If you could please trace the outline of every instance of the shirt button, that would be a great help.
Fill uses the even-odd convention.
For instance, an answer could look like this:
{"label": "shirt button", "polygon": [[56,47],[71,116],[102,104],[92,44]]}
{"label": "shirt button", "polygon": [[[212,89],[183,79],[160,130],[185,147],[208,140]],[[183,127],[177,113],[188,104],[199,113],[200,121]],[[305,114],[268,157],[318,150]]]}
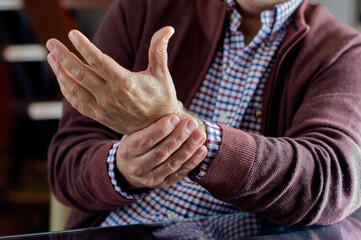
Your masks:
{"label": "shirt button", "polygon": [[228,118],[226,114],[221,114],[219,118],[219,121],[225,123],[223,122],[227,122]]}
{"label": "shirt button", "polygon": [[258,122],[260,120],[261,116],[261,112],[260,108],[256,107],[253,112],[253,120],[254,122]]}
{"label": "shirt button", "polygon": [[270,45],[272,45],[275,40],[275,37],[273,36],[269,36],[269,40],[267,44]]}
{"label": "shirt button", "polygon": [[172,211],[168,211],[167,214],[168,219],[172,220],[177,219],[177,217],[176,213]]}

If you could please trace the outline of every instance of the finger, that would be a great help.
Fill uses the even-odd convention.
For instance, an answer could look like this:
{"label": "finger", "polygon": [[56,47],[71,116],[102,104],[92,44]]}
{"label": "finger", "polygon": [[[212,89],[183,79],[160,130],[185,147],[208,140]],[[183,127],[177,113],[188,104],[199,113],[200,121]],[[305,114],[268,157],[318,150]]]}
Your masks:
{"label": "finger", "polygon": [[176,151],[165,161],[154,170],[154,174],[157,176],[162,176],[165,178],[170,175],[180,170],[180,169],[196,152],[202,145],[206,139],[206,135],[205,134],[202,130],[196,129],[188,140]]}
{"label": "finger", "polygon": [[102,78],[106,81],[116,82],[120,79],[127,80],[131,75],[130,71],[122,67],[110,57],[104,54],[94,45],[89,41],[89,39],[80,32],[76,30],[72,30],[69,34],[69,38],[72,43],[77,50],[84,58],[92,69]]}
{"label": "finger", "polygon": [[167,75],[169,74],[168,65],[168,55],[167,51],[168,45],[169,40],[174,33],[174,29],[173,28],[168,26],[161,29],[154,34],[151,40],[149,51],[149,61],[148,70],[152,75],[157,76],[162,76]]}
{"label": "finger", "polygon": [[[162,118],[156,122],[142,130],[139,131],[127,137],[124,150],[130,153],[133,157],[137,157],[147,153],[149,151],[156,145],[168,136],[176,127],[180,121],[179,117],[175,115],[169,115]],[[118,153],[121,154],[123,153]]]}
{"label": "finger", "polygon": [[90,106],[93,104],[95,99],[93,95],[74,80],[63,68],[59,63],[55,56],[51,53],[49,53],[47,59],[53,71],[57,78],[61,91],[64,96],[72,106],[84,115],[91,117],[92,110]]}
{"label": "finger", "polygon": [[207,149],[203,144],[201,147],[197,149],[197,151],[193,154],[191,158],[184,163],[177,171],[166,177],[164,181],[161,185],[157,186],[157,188],[165,188],[170,186],[180,181],[185,177],[200,164],[204,159],[207,153]]}
{"label": "finger", "polygon": [[55,39],[49,39],[46,44],[47,49],[57,58],[58,62],[64,69],[66,71],[80,84],[90,92],[95,92],[99,89],[103,88],[105,84],[104,80],[95,74],[95,72],[88,66],[83,63],[75,54],[70,52],[61,42]]}
{"label": "finger", "polygon": [[[175,130],[154,148],[143,156],[144,160],[144,165],[150,173],[154,172],[157,167],[161,165],[175,152],[187,141],[193,132],[198,126],[197,122],[193,118],[189,118],[181,121],[178,125]],[[161,178],[167,176],[164,174],[162,175],[156,175]],[[168,166],[173,170],[174,170],[172,166]]]}

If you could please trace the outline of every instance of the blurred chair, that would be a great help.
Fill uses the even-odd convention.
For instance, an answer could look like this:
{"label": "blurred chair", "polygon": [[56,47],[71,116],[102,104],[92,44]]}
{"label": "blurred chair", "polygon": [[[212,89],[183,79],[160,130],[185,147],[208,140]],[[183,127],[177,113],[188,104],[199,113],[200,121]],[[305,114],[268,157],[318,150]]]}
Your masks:
{"label": "blurred chair", "polygon": [[60,231],[64,230],[66,223],[67,220],[70,214],[71,210],[70,208],[64,205],[57,200],[53,194],[51,194],[50,199],[50,210],[49,229],[51,231]]}

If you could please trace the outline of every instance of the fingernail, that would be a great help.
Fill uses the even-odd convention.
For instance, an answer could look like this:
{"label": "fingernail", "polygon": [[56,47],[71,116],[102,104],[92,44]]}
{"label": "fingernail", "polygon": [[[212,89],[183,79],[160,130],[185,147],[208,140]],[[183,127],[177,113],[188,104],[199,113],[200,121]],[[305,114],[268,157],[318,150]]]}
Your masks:
{"label": "fingernail", "polygon": [[197,150],[196,155],[197,157],[201,157],[204,156],[205,152],[202,148],[201,148]]}
{"label": "fingernail", "polygon": [[196,121],[194,120],[190,120],[187,124],[186,126],[186,130],[190,133],[193,132],[197,127],[198,129],[198,125]]}
{"label": "fingernail", "polygon": [[53,67],[57,66],[56,65],[56,60],[54,55],[50,53],[50,55],[49,53],[47,57],[49,64]]}
{"label": "fingernail", "polygon": [[172,117],[169,121],[170,126],[173,128],[175,128],[177,126],[180,121],[180,120],[177,116],[173,116],[175,117]]}
{"label": "fingernail", "polygon": [[171,33],[164,38],[164,41],[167,42],[168,42],[171,37],[172,37],[174,33],[174,29],[173,27]]}
{"label": "fingernail", "polygon": [[56,52],[55,51],[55,47],[53,43],[49,42],[46,44],[47,49],[52,53]]}
{"label": "fingernail", "polygon": [[197,133],[193,138],[193,140],[194,144],[198,145],[204,138],[204,135],[199,133]]}
{"label": "fingernail", "polygon": [[74,35],[73,31],[71,31],[68,36],[69,36],[69,39],[73,42],[77,41],[76,40],[75,33]]}

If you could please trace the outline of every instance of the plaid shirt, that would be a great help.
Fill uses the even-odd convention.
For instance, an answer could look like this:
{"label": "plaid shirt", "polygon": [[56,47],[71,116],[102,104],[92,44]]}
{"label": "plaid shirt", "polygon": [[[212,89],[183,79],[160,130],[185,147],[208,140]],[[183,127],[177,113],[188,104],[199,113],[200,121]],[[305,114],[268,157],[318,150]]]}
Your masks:
{"label": "plaid shirt", "polygon": [[[273,68],[276,52],[285,34],[290,17],[303,0],[290,0],[275,6],[273,10],[262,11],[261,18],[262,26],[255,38],[245,47],[244,35],[238,30],[242,20],[242,16],[237,10],[235,0],[224,0],[229,6],[229,14],[230,18],[229,25],[225,27],[224,43],[218,50],[211,66],[201,86],[189,107],[189,111],[194,113],[206,122],[208,136],[207,143],[208,153],[201,165],[200,171],[196,177],[201,179],[205,174],[218,150],[222,137],[222,131],[217,122],[255,134],[260,134],[262,106],[262,95],[266,80]],[[165,189],[156,189],[144,194],[134,195],[127,194],[118,184],[114,175],[115,156],[119,141],[111,149],[107,160],[110,177],[116,191],[124,197],[130,199],[137,199],[137,201],[129,205],[111,212],[101,225],[106,226],[151,222],[183,218],[233,213],[239,212],[234,206],[220,201],[214,198],[202,187],[187,177],[172,186]],[[259,219],[253,214],[245,213],[243,223],[239,223],[240,231],[245,235],[257,234],[261,226]]]}

